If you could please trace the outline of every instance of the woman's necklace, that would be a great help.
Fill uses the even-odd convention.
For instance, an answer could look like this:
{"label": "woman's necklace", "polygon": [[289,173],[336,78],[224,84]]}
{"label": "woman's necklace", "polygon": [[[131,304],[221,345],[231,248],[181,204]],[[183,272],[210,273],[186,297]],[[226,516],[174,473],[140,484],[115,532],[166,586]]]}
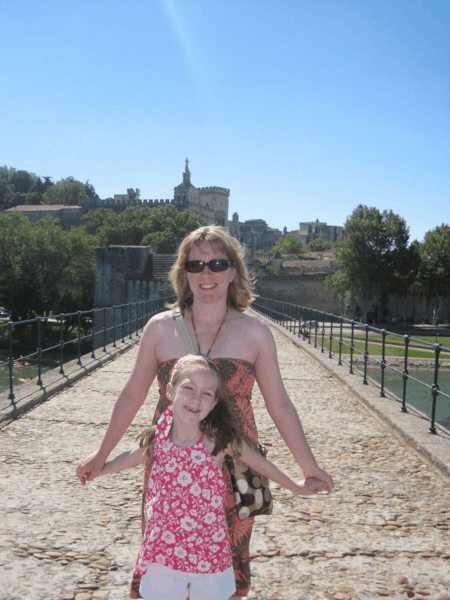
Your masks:
{"label": "woman's necklace", "polygon": [[[213,340],[206,355],[203,355],[208,358],[216,340],[220,332],[222,327],[226,320],[228,313],[228,306],[227,306],[225,314],[221,322]],[[191,313],[192,323],[194,331],[196,343],[197,345],[199,354],[202,355],[195,326],[194,316],[193,314],[193,310],[192,308]]]}

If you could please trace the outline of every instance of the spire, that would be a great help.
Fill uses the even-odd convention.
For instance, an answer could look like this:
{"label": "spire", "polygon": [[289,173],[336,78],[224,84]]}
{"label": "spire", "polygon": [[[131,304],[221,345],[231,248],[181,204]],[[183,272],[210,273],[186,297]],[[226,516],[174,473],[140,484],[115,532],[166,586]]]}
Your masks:
{"label": "spire", "polygon": [[191,186],[190,176],[191,174],[189,168],[189,160],[187,157],[185,160],[185,170],[183,173],[183,184]]}

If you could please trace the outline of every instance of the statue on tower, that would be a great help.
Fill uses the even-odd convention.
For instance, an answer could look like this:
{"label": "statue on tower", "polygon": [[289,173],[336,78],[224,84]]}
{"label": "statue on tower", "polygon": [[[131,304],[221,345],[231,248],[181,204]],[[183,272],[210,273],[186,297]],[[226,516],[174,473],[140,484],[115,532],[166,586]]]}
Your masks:
{"label": "statue on tower", "polygon": [[189,160],[187,157],[185,160],[185,171],[188,172],[189,172]]}

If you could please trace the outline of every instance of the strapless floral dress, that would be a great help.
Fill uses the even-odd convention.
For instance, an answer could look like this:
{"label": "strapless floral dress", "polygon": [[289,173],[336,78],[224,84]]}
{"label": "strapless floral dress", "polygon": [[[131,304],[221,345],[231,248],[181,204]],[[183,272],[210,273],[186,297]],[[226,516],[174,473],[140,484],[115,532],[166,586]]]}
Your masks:
{"label": "strapless floral dress", "polygon": [[[250,589],[250,562],[249,545],[254,519],[250,518],[240,521],[237,514],[230,476],[228,468],[224,465],[223,474],[227,484],[227,490],[225,501],[226,515],[231,548],[237,595],[246,596]],[[213,360],[220,372],[223,380],[233,401],[235,410],[239,413],[246,434],[250,440],[257,442],[258,435],[251,403],[251,395],[255,380],[255,373],[254,366],[248,362],[240,359],[218,358]],[[170,379],[172,369],[177,359],[173,359],[159,364],[157,377],[160,397],[153,419],[153,424],[156,424],[159,418],[167,407],[169,402],[165,394],[166,386]],[[133,577],[130,593],[130,598],[135,599],[139,598],[140,576],[136,574]],[[145,466],[143,490],[147,489],[150,474],[154,460],[149,458]]]}

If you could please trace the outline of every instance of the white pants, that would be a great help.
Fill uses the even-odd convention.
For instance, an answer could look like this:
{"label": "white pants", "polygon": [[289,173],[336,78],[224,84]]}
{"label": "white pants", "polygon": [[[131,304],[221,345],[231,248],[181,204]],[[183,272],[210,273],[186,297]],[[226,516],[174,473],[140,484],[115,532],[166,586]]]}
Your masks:
{"label": "white pants", "polygon": [[222,573],[208,574],[187,573],[180,571],[176,571],[163,565],[153,563],[148,566],[147,572],[141,578],[140,593],[144,600],[228,600],[236,591],[233,569],[231,568]]}

